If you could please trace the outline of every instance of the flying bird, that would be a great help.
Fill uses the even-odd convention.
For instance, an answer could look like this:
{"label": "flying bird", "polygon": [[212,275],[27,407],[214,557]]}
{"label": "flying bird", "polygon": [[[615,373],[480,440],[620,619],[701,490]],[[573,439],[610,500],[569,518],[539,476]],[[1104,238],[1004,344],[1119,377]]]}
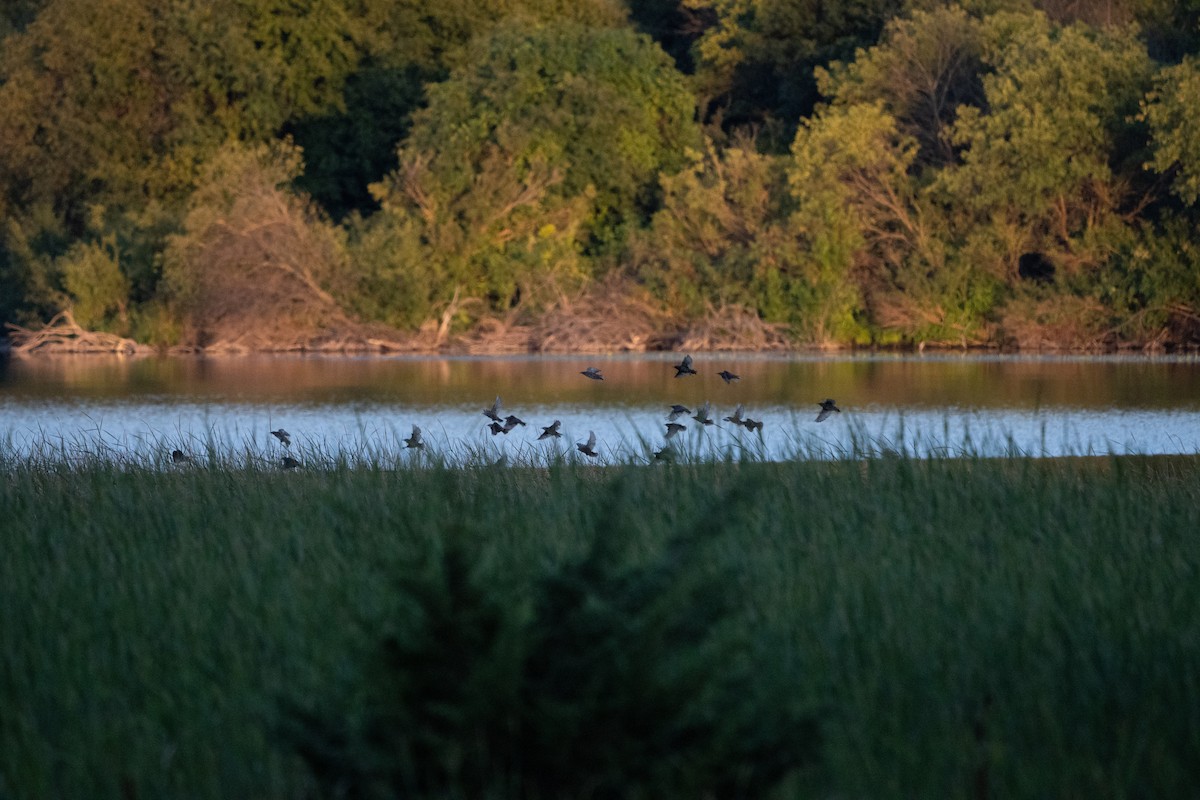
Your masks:
{"label": "flying bird", "polygon": [[500,396],[497,396],[492,406],[482,412],[483,415],[496,422],[503,422],[503,418],[498,415],[501,407],[501,400]]}
{"label": "flying bird", "polygon": [[281,429],[270,431],[271,435],[275,436],[285,447],[290,447],[290,434],[281,427]]}
{"label": "flying bird", "polygon": [[735,410],[731,415],[724,418],[724,421],[728,421],[736,425],[743,425],[744,423],[743,417],[744,409],[743,404],[739,404]]}
{"label": "flying bird", "polygon": [[740,380],[740,376],[723,369],[721,372],[717,373],[726,384]]}
{"label": "flying bird", "polygon": [[526,426],[525,422],[514,415],[509,415],[504,419],[503,432],[506,434],[519,425],[522,426]]}
{"label": "flying bird", "polygon": [[422,440],[422,433],[420,427],[413,425],[411,436],[404,440],[406,444],[406,448],[424,449],[425,444]]}
{"label": "flying bird", "polygon": [[501,422],[495,421],[487,425],[487,429],[492,433],[493,436],[502,433],[508,434],[508,430]]}
{"label": "flying bird", "polygon": [[654,452],[654,459],[656,460],[670,462],[674,460],[675,454],[669,445],[665,444],[662,449]]}
{"label": "flying bird", "polygon": [[582,453],[590,457],[595,457],[599,454],[594,450],[596,443],[596,437],[594,431],[589,431],[589,437],[586,443],[577,443],[577,449]]}
{"label": "flying bird", "polygon": [[178,449],[174,449],[171,454],[173,462],[176,464],[192,463],[193,459],[182,451]]}
{"label": "flying bird", "polygon": [[713,425],[714,421],[709,417],[710,407],[710,403],[706,401],[692,418],[703,425]]}
{"label": "flying bird", "polygon": [[589,367],[580,373],[581,374],[590,379],[597,380],[604,380],[600,369],[593,367]]}
{"label": "flying bird", "polygon": [[670,412],[668,415],[668,421],[672,422],[681,416],[692,414],[691,410],[684,406],[679,404],[673,404]]}
{"label": "flying bird", "polygon": [[560,438],[562,435],[559,430],[561,423],[559,420],[554,420],[551,425],[543,428],[542,433],[538,438],[539,441],[548,438]]}
{"label": "flying bird", "polygon": [[841,409],[837,408],[833,399],[827,399],[819,403],[821,410],[814,421],[821,422],[828,418],[832,412],[841,413]]}
{"label": "flying bird", "polygon": [[742,423],[747,430],[752,432],[756,430],[761,433],[763,426],[763,421],[757,421],[747,418]]}
{"label": "flying bird", "polygon": [[288,470],[296,469],[300,466],[300,462],[291,456],[284,456],[281,461],[281,465],[283,469]]}
{"label": "flying bird", "polygon": [[676,374],[674,377],[678,378],[687,375],[696,375],[697,373],[692,366],[693,361],[691,355],[685,355],[681,362],[677,365],[673,365],[676,370]]}
{"label": "flying bird", "polygon": [[686,430],[686,426],[685,425],[673,422],[668,422],[666,425],[666,430],[665,439],[669,440],[674,436],[680,432]]}

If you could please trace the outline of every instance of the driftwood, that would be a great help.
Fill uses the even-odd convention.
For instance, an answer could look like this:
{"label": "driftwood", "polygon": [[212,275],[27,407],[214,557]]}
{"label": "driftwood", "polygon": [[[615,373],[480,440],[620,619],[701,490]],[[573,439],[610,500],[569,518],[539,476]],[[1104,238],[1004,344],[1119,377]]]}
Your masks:
{"label": "driftwood", "polygon": [[68,308],[58,313],[43,327],[37,330],[28,329],[12,323],[6,323],[12,355],[43,354],[99,354],[140,355],[152,352],[152,348],[138,343],[133,340],[110,333],[85,330],[77,322]]}

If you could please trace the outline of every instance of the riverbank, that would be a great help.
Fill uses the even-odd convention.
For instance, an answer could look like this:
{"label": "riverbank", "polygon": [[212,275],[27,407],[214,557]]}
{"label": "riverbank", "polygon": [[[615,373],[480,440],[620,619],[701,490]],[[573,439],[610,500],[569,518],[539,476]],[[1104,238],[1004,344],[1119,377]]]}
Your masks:
{"label": "riverbank", "polygon": [[0,490],[4,559],[0,561],[0,787],[11,796],[293,797],[368,790],[431,796],[694,796],[947,796],[1188,795],[1200,750],[1199,582],[1200,458],[1121,458],[915,460],[900,458],[824,463],[662,465],[597,469],[567,463],[544,469],[147,469],[95,462],[80,469],[8,464]]}

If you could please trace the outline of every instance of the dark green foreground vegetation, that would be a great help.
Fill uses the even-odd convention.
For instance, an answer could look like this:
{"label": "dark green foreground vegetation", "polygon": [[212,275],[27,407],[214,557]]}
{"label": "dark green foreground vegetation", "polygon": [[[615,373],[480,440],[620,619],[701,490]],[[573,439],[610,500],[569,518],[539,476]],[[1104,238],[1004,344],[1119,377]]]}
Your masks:
{"label": "dark green foreground vegetation", "polygon": [[922,461],[896,458],[862,462],[526,469],[265,471],[6,467],[0,489],[0,797],[258,797],[1193,797],[1200,772],[1200,463],[1195,458]]}
{"label": "dark green foreground vegetation", "polygon": [[69,308],[80,325],[161,346],[299,348],[387,340],[397,347],[437,348],[461,335],[479,349],[655,349],[701,341],[733,346],[969,344],[1039,348],[1190,347],[1200,343],[1200,9],[1190,0],[398,0],[19,0],[0,12],[0,320],[31,324]]}

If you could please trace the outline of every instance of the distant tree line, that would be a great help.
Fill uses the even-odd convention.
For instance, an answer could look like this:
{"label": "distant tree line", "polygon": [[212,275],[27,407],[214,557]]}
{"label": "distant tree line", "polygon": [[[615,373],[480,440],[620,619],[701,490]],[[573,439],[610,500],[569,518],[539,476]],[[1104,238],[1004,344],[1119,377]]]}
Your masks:
{"label": "distant tree line", "polygon": [[564,309],[579,319],[603,296],[605,317],[624,304],[651,313],[664,332],[748,317],[799,345],[1185,346],[1200,343],[1200,8],[1182,0],[836,0],[19,0],[0,12],[0,320],[28,324],[69,308],[81,325],[160,345],[202,345],[252,334],[261,346],[355,327],[446,336],[527,322]]}

